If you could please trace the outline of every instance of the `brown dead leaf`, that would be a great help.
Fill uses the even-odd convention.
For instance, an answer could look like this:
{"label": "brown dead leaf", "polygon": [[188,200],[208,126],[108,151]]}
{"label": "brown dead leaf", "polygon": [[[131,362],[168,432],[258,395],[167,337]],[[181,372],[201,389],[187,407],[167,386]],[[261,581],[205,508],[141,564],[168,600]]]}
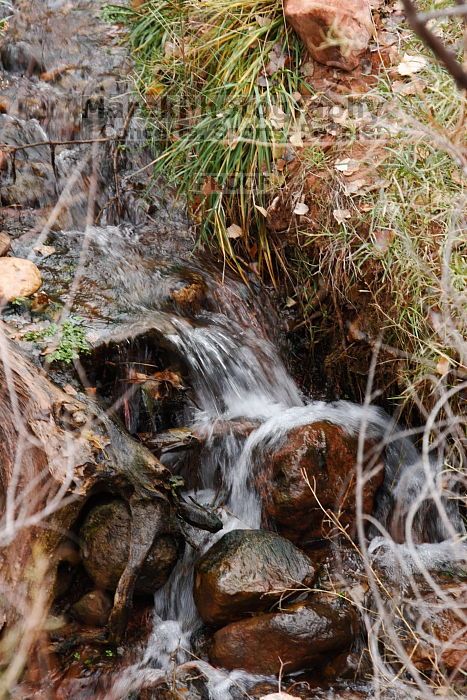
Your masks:
{"label": "brown dead leaf", "polygon": [[242,237],[243,235],[243,231],[241,227],[236,224],[232,224],[226,229],[228,238],[232,239],[236,239]]}
{"label": "brown dead leaf", "polygon": [[305,215],[309,212],[309,208],[305,203],[301,202],[296,204],[294,209],[293,212],[295,215],[301,216]]}
{"label": "brown dead leaf", "polygon": [[343,223],[344,221],[349,219],[351,218],[351,214],[350,210],[346,209],[334,209],[333,212],[333,216],[335,220],[339,223]]}
{"label": "brown dead leaf", "polygon": [[378,229],[374,231],[375,246],[379,252],[383,253],[387,251],[390,247],[393,242],[395,237],[395,232],[392,230]]}
{"label": "brown dead leaf", "polygon": [[441,356],[437,363],[436,368],[437,373],[441,376],[444,376],[448,374],[451,368],[451,364],[449,359],[445,356]]}
{"label": "brown dead leaf", "polygon": [[44,245],[40,245],[36,247],[33,250],[39,253],[44,257],[48,257],[56,252],[56,248],[53,246]]}

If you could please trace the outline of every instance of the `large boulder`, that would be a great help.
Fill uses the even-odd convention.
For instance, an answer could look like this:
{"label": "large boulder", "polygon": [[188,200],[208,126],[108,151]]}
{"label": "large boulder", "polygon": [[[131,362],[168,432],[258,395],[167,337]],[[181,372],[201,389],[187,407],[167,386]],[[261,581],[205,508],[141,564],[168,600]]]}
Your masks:
{"label": "large boulder", "polygon": [[241,618],[252,613],[266,610],[283,597],[287,597],[291,589],[311,585],[315,577],[315,571],[313,565],[306,555],[287,540],[274,533],[256,530],[234,530],[225,535],[209,549],[196,565],[194,588],[194,596],[199,613],[206,624],[221,625]]}
{"label": "large boulder", "polygon": [[351,70],[357,67],[362,53],[366,50],[373,32],[373,24],[368,0],[336,0],[332,1],[314,0],[285,0],[284,5],[285,17],[303,41],[310,55],[317,61],[326,65]]}
{"label": "large boulder", "polygon": [[[265,520],[275,525],[281,534],[297,543],[304,544],[308,540],[328,535],[334,526],[324,511],[329,511],[336,516],[341,524],[351,530],[355,522],[356,502],[355,494],[358,439],[350,436],[340,427],[323,421],[299,427],[291,431],[283,444],[270,458],[266,467],[266,476],[264,472],[258,480],[259,489],[266,483],[267,489],[262,489],[263,513]],[[367,514],[372,512],[376,490],[382,483],[384,476],[383,465],[363,486],[363,511]]]}
{"label": "large boulder", "polygon": [[[87,572],[98,588],[115,591],[128,560],[129,550],[131,519],[130,513],[124,501],[115,500],[109,503],[96,506],[87,516],[80,531],[81,549],[83,563]],[[179,534],[173,531],[168,520],[166,533],[162,533],[154,542],[136,582],[135,590],[136,594],[152,594],[166,582],[181,552],[182,540]]]}
{"label": "large boulder", "polygon": [[10,257],[0,257],[0,302],[11,301],[19,297],[28,297],[38,290],[42,284],[42,280],[40,272],[36,265],[29,260],[20,258]]}
{"label": "large boulder", "polygon": [[280,612],[259,615],[253,618],[232,623],[217,631],[214,636],[209,658],[214,665],[229,669],[241,668],[251,673],[268,675],[280,673],[283,663],[285,673],[311,668],[324,662],[331,655],[339,652],[351,645],[356,629],[356,619],[352,608],[343,601],[332,603],[307,601],[303,603],[298,603]]}

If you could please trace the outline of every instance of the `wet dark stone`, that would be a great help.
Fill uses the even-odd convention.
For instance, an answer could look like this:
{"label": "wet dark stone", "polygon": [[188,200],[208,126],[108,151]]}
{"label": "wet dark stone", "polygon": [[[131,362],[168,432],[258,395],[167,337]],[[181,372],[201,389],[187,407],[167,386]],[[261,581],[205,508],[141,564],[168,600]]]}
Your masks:
{"label": "wet dark stone", "polygon": [[298,603],[280,612],[261,615],[249,619],[235,622],[217,631],[214,635],[209,659],[214,665],[230,669],[241,668],[252,673],[265,674],[278,674],[281,670],[281,661],[287,673],[322,666],[331,656],[349,647],[353,640],[356,628],[355,614],[350,606],[344,602],[337,604],[310,601],[303,603]]}
{"label": "wet dark stone", "polygon": [[19,41],[15,43],[8,43],[1,47],[0,52],[1,59],[4,70],[11,72],[29,76],[42,73],[46,71],[46,67],[41,60],[37,51],[27,43],[23,41]]}
{"label": "wet dark stone", "polygon": [[212,546],[196,565],[194,588],[194,595],[198,610],[203,620],[208,624],[218,625],[237,620],[254,612],[270,609],[275,602],[290,595],[289,590],[312,584],[315,577],[315,570],[309,558],[289,541],[274,533],[255,530],[235,530],[228,533]]}
{"label": "wet dark stone", "polygon": [[[83,564],[88,574],[99,588],[114,591],[128,560],[131,519],[130,514],[124,502],[116,500],[96,507],[88,514],[80,531]],[[183,544],[181,536],[172,530],[170,522],[167,520],[167,531],[157,538],[150,551],[136,582],[135,593],[140,594],[152,594],[166,582],[180,554]]]}
{"label": "wet dark stone", "polygon": [[113,602],[111,597],[103,591],[99,590],[95,590],[85,594],[83,597],[72,606],[71,611],[72,615],[82,623],[87,625],[101,627],[106,625],[112,608]]}
{"label": "wet dark stone", "polygon": [[[351,437],[340,427],[323,421],[299,427],[291,431],[281,448],[271,456],[265,470],[258,479],[258,486],[263,495],[263,514],[266,521],[275,525],[281,534],[302,546],[310,541],[327,535],[335,527],[323,511],[330,511],[336,514],[341,524],[351,532],[355,524],[355,493],[358,438]],[[375,494],[384,477],[384,470],[382,465],[380,471],[366,482],[363,488],[363,510],[367,515],[373,512]]]}

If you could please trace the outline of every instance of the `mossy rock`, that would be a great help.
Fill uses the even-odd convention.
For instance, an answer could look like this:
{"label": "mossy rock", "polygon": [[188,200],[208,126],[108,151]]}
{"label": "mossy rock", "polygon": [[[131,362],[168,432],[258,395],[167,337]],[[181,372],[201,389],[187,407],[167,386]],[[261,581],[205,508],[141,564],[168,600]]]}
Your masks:
{"label": "mossy rock", "polygon": [[[87,572],[98,588],[115,591],[128,560],[129,552],[131,517],[128,507],[123,501],[116,500],[109,503],[96,506],[87,516],[80,531],[82,559]],[[180,554],[183,544],[181,536],[170,528],[170,521],[168,520],[167,531],[157,537],[148,555],[136,582],[135,593],[143,595],[152,594],[166,582]]]}

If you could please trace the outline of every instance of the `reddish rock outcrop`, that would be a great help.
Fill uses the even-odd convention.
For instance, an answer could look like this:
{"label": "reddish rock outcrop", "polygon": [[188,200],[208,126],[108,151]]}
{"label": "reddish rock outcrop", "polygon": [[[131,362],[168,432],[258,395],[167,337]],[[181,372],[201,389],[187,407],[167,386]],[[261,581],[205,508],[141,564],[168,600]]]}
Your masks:
{"label": "reddish rock outcrop", "polygon": [[236,620],[252,613],[269,609],[279,600],[290,595],[290,589],[312,584],[315,577],[315,570],[307,556],[287,540],[274,533],[254,530],[235,530],[228,533],[209,549],[197,564],[195,573],[194,594],[196,605],[203,620],[208,624],[219,625]]}
{"label": "reddish rock outcrop", "polygon": [[[341,524],[351,530],[355,521],[356,502],[355,497],[357,453],[357,438],[349,437],[341,427],[325,422],[318,422],[291,430],[284,445],[273,454],[258,484],[263,499],[265,520],[276,525],[280,533],[294,542],[303,544],[308,539],[324,536],[329,533],[333,526],[322,510],[330,511],[338,517]],[[384,472],[382,464],[380,470],[363,485],[363,512],[369,514],[373,509],[375,492],[383,480]]]}
{"label": "reddish rock outcrop", "polygon": [[368,0],[337,0],[325,2],[321,0],[285,0],[284,5],[285,17],[300,37],[311,55],[315,60],[326,65],[351,70],[357,67],[361,56],[368,46],[373,30],[373,24]]}
{"label": "reddish rock outcrop", "polygon": [[282,661],[286,673],[312,668],[334,653],[340,652],[351,644],[355,631],[355,617],[352,609],[346,604],[329,604],[311,601],[294,605],[281,612],[265,614],[230,624],[215,633],[210,653],[210,660],[214,665],[230,669],[241,668],[253,673],[269,675],[279,673]]}

